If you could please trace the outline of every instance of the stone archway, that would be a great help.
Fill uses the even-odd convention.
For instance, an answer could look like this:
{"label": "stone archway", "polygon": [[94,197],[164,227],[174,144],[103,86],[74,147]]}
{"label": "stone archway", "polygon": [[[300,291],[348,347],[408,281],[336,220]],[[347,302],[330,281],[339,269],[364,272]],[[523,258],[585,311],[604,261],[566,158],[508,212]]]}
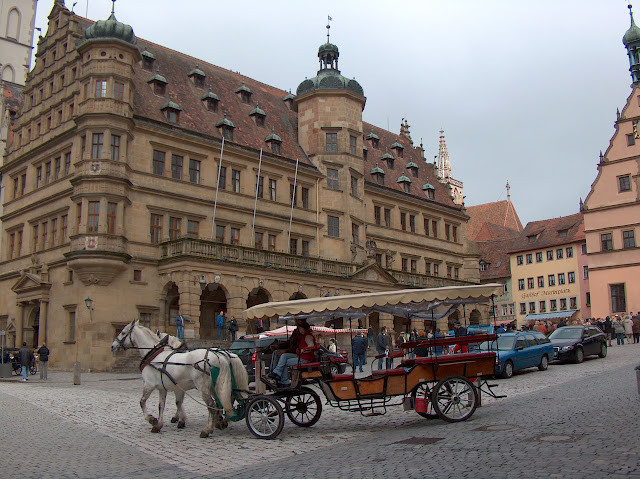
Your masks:
{"label": "stone archway", "polygon": [[[165,304],[165,311],[163,319],[162,317],[162,322],[165,328],[171,327],[175,329],[175,319],[180,309],[180,294],[178,286],[175,282],[169,282],[165,287],[165,292],[164,296]],[[174,335],[175,331],[173,331]]]}
{"label": "stone archway", "polygon": [[479,325],[481,322],[481,314],[479,310],[475,309],[471,311],[469,318],[469,324],[472,325]]}
{"label": "stone archway", "polygon": [[[257,287],[252,290],[249,294],[246,301],[247,303],[247,308],[260,304],[266,303],[271,301],[270,296],[267,290],[262,287]],[[254,321],[252,321],[247,324],[247,333],[256,333],[256,326]],[[266,332],[271,329],[270,321],[269,317],[262,320],[262,326]]]}
{"label": "stone archway", "polygon": [[460,324],[460,317],[459,310],[455,310],[448,318],[448,320],[447,324],[448,330],[453,330],[456,324]]}
{"label": "stone archway", "polygon": [[[295,292],[290,296],[289,300],[294,300],[307,299],[307,296],[303,293],[299,292]],[[259,304],[261,303],[256,303]]]}
{"label": "stone archway", "polygon": [[219,284],[209,283],[203,290],[200,299],[200,339],[217,339],[216,322],[216,318],[219,312],[227,310],[227,295],[223,287]]}

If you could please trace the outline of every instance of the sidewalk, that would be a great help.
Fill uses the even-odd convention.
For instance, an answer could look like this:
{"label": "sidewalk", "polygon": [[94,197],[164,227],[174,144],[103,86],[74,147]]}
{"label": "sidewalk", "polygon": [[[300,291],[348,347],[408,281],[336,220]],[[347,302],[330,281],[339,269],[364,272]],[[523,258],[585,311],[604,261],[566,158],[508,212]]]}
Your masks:
{"label": "sidewalk", "polygon": [[[81,374],[81,383],[89,383],[105,381],[124,380],[134,380],[141,379],[141,375],[139,372],[133,373],[111,373],[107,372],[101,373],[90,373],[86,372]],[[68,385],[73,383],[73,372],[69,371],[54,371],[48,370],[48,379],[45,381],[40,379],[40,375],[39,370],[34,376],[30,375],[27,384],[31,383],[38,384],[63,384]],[[8,378],[0,378],[0,383],[22,382],[22,376],[14,375]]]}

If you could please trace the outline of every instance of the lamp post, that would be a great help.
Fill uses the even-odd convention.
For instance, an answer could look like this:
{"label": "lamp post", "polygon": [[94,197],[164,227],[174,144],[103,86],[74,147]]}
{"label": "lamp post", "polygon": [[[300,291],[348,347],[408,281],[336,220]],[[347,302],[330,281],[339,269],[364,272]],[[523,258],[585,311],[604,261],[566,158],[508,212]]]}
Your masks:
{"label": "lamp post", "polygon": [[[81,385],[81,367],[80,363],[78,359],[79,339],[80,335],[79,334],[78,322],[76,322],[75,340],[76,342],[76,359],[73,368],[73,385]],[[92,321],[92,311],[94,310],[93,305],[93,300],[88,296],[84,301],[85,305],[89,312],[90,316],[90,321]]]}

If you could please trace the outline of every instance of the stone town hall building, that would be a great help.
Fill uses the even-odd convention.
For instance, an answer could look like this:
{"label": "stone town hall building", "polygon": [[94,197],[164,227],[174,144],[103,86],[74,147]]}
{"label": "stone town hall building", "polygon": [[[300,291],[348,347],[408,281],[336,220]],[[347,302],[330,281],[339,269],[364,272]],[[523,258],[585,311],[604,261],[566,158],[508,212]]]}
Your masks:
{"label": "stone town hall building", "polygon": [[[478,257],[465,242],[466,214],[452,199],[449,187],[439,181],[435,166],[425,161],[422,148],[413,146],[408,130],[398,135],[361,121],[366,100],[362,86],[338,71],[338,47],[328,42],[318,48],[320,68],[315,77],[301,82],[295,95],[147,41],[137,41],[132,28],[111,17],[95,23],[75,15],[57,0],[49,16],[48,32],[38,41],[35,66],[26,83],[22,108],[13,121],[13,137],[2,167],[4,195],[0,273],[0,329],[8,330],[9,345],[20,343],[53,345],[52,366],[69,369],[77,356],[85,367],[104,371],[114,363],[109,346],[119,328],[136,317],[152,327],[174,332],[173,319],[180,308],[188,319],[186,335],[192,338],[214,338],[216,311],[224,310],[238,318],[244,308],[266,301],[404,288],[473,283],[479,282]],[[425,327],[382,315],[370,317],[372,326]],[[93,300],[93,311],[84,306],[86,298]],[[255,325],[239,324],[242,333]]]}

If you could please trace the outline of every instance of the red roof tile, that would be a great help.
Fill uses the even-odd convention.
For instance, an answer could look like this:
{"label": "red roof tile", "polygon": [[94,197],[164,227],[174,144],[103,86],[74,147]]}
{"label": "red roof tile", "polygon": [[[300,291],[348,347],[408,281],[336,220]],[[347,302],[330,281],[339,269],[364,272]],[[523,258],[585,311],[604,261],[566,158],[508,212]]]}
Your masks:
{"label": "red roof tile", "polygon": [[[475,240],[486,223],[503,227],[520,233],[523,229],[522,224],[514,207],[510,201],[505,200],[501,201],[466,207],[466,212],[471,218],[467,225],[467,238]],[[486,230],[483,234],[487,234]]]}
{"label": "red roof tile", "polygon": [[510,277],[510,261],[509,252],[515,239],[513,237],[500,240],[482,241],[476,243],[480,253],[480,262],[488,264],[483,272],[481,267],[480,276],[481,282]]}
{"label": "red roof tile", "polygon": [[513,243],[511,250],[512,253],[576,243],[585,239],[583,217],[583,213],[577,213],[573,215],[528,223],[523,231]]}

